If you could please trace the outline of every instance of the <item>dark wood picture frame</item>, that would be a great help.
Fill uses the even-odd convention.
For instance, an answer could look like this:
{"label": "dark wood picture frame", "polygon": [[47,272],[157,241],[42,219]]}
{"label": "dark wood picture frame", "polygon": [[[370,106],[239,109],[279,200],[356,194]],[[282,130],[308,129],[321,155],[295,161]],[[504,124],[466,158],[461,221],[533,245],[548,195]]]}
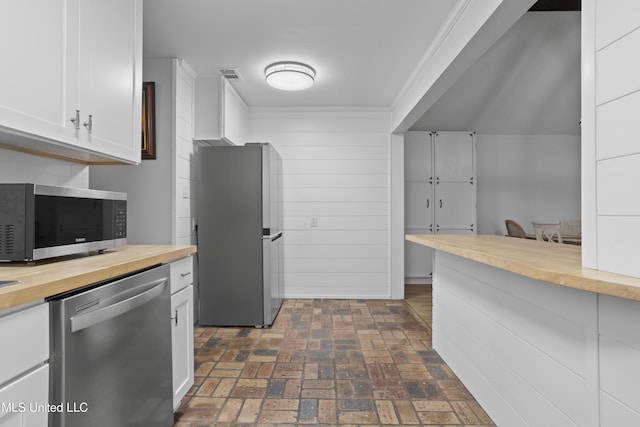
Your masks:
{"label": "dark wood picture frame", "polygon": [[143,82],[142,111],[141,159],[156,159],[155,121],[155,82]]}

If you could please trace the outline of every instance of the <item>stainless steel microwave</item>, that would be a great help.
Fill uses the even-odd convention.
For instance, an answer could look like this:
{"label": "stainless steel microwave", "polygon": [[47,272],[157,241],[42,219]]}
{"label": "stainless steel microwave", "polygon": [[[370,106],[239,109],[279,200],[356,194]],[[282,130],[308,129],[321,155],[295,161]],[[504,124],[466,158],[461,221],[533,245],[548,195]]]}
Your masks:
{"label": "stainless steel microwave", "polygon": [[19,183],[21,184],[0,184],[0,261],[30,261],[85,252],[100,251],[122,245],[126,245],[127,211],[127,195],[123,193],[78,188],[60,187]]}

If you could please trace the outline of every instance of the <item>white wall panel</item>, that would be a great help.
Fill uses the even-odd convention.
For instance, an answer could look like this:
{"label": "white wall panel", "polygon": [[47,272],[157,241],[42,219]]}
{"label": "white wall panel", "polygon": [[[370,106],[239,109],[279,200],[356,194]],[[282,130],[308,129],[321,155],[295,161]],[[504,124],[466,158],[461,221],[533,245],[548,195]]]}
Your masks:
{"label": "white wall panel", "polygon": [[640,302],[636,301],[609,296],[601,295],[599,299],[599,327],[600,333],[606,335],[624,343],[630,347],[640,351],[640,330],[637,325],[640,325]]}
{"label": "white wall panel", "polygon": [[640,45],[640,30],[636,30],[596,53],[596,102],[598,106],[604,103],[636,91],[640,89],[640,79],[637,78],[640,73],[640,56],[636,54],[637,50]]}
{"label": "white wall panel", "polygon": [[436,265],[434,271],[434,346],[498,425],[597,426],[597,357],[597,295],[538,281],[441,252],[436,250]]}
{"label": "white wall panel", "polygon": [[637,118],[640,117],[640,92],[635,92],[617,99],[596,108],[596,136],[598,141],[597,150],[597,160],[632,154],[640,152],[639,135],[636,127],[637,123]]}
{"label": "white wall panel", "polygon": [[[434,347],[452,369],[455,373],[464,372],[464,383],[466,388],[472,391],[475,398],[498,426],[519,427],[531,427],[514,408],[505,401],[503,396],[483,376],[476,368],[476,361],[467,359],[458,352],[458,339],[434,331]],[[436,316],[434,310],[434,322]],[[477,397],[481,396],[480,401]]]}
{"label": "white wall panel", "polygon": [[640,322],[640,302],[608,296],[600,296],[599,310],[600,332],[600,349],[601,365],[600,374],[601,402],[603,409],[603,425],[611,426],[620,425],[640,425],[640,395],[637,388],[640,381],[640,331],[637,326]]}
{"label": "white wall panel", "polygon": [[298,174],[294,175],[283,175],[283,187],[286,188],[382,188],[388,188],[388,176],[385,174]]}
{"label": "white wall panel", "polygon": [[283,247],[285,259],[373,259],[379,262],[386,262],[388,255],[388,245],[384,244],[374,245],[352,244],[344,245],[322,244],[315,244],[311,245],[307,244],[289,244],[285,243]]}
{"label": "white wall panel", "polygon": [[333,174],[343,174],[347,173],[358,174],[381,174],[386,175],[388,172],[388,162],[385,160],[374,160],[370,159],[354,160],[350,159],[332,160],[314,160],[305,159],[292,162],[283,162],[283,174]]}
{"label": "white wall panel", "polygon": [[[508,400],[508,406],[526,421],[522,424],[513,425],[568,427],[575,427],[583,425],[575,422],[569,418],[550,401],[539,394],[537,390],[520,377],[518,373],[506,366],[499,356],[493,354],[463,329],[456,324],[456,319],[448,316],[441,327],[441,334],[448,338],[456,337],[456,346],[462,353],[474,356],[466,361],[480,372],[487,374],[492,372],[497,373],[484,380],[491,383],[491,387],[495,389],[499,395]],[[499,414],[497,420],[502,419],[503,415]],[[484,401],[478,401],[484,407]],[[465,384],[467,379],[462,377]],[[444,360],[448,360],[446,354]],[[498,426],[502,424],[498,420]],[[490,411],[489,415],[494,417]],[[440,351],[437,345],[436,350]]]}
{"label": "white wall panel", "polygon": [[597,0],[596,5],[598,16],[596,23],[596,48],[600,49],[634,30],[640,26],[640,3],[636,0]]}
{"label": "white wall panel", "polygon": [[640,425],[640,413],[632,409],[605,393],[601,393],[601,427],[611,427],[632,426],[636,426]]}
{"label": "white wall panel", "polygon": [[387,230],[372,231],[364,230],[318,230],[314,229],[299,231],[301,230],[293,230],[289,231],[287,223],[285,225],[286,240],[287,244],[331,244],[335,245],[350,244],[354,242],[358,242],[358,244],[370,244],[374,245],[383,244],[388,244],[388,235]]}
{"label": "white wall panel", "polygon": [[[434,272],[440,281],[438,286],[443,286],[447,292],[463,300],[496,322],[491,333],[498,334],[500,328],[504,328],[514,335],[526,341],[534,358],[539,352],[552,358],[560,365],[572,371],[577,375],[585,375],[587,369],[585,356],[586,339],[576,341],[575,337],[586,337],[586,327],[574,321],[569,320],[547,310],[532,304],[528,301],[492,288],[484,282],[484,276],[475,270],[475,265],[469,268],[468,276],[450,269],[438,261],[438,252],[436,258],[437,265]],[[552,288],[544,290],[548,297],[558,298]],[[488,332],[481,334],[489,341],[493,341]],[[572,304],[571,299],[565,299],[565,303]],[[477,277],[482,277],[483,281],[478,280]]]}
{"label": "white wall panel", "polygon": [[[370,231],[375,230],[388,230],[389,217],[387,215],[373,216],[327,216],[325,215],[317,221],[317,228],[324,230],[366,230]],[[305,216],[287,216],[287,222],[289,230],[307,230],[311,225],[313,217]]]}
{"label": "white wall panel", "polygon": [[278,151],[282,156],[286,156],[287,159],[297,159],[301,160],[310,159],[335,160],[377,159],[387,160],[388,156],[388,147],[383,145],[367,145],[361,144],[359,145],[334,145],[330,151],[324,146],[288,146],[280,147]]}
{"label": "white wall panel", "polygon": [[376,259],[290,259],[288,263],[288,273],[308,273],[312,272],[321,273],[328,271],[340,273],[358,273],[364,271],[368,271],[374,273],[388,273],[389,268],[387,264]]}
{"label": "white wall panel", "polygon": [[178,244],[195,244],[195,230],[191,228],[192,218],[196,217],[197,207],[196,202],[197,182],[193,141],[192,140],[194,95],[195,75],[188,65],[182,61],[174,62],[175,130],[173,153],[174,159],[173,169],[174,167],[173,184],[175,200],[174,240]]}
{"label": "white wall panel", "polygon": [[628,156],[599,161],[597,167],[597,179],[598,185],[597,190],[599,195],[597,203],[598,209],[598,215],[633,215],[640,216],[640,197],[633,197],[638,191],[638,187],[640,183],[640,154]]}
{"label": "white wall panel", "polygon": [[603,270],[636,277],[640,277],[640,263],[638,263],[638,254],[640,254],[640,216],[598,216],[598,255],[599,269]]}
{"label": "white wall panel", "polygon": [[[638,171],[638,144],[637,131],[634,127],[640,110],[639,92],[640,88],[640,57],[637,53],[640,48],[640,3],[632,0],[592,0],[582,4],[586,18],[583,37],[587,42],[583,44],[585,58],[583,78],[589,84],[583,87],[583,107],[586,111],[589,126],[590,93],[594,86],[596,97],[596,126],[583,129],[588,144],[590,133],[597,129],[595,141],[597,164],[584,165],[588,175],[596,181],[595,196],[588,201],[597,201],[597,220],[595,228],[587,224],[587,237],[595,234],[596,266],[591,261],[587,265],[606,271],[640,277],[640,266],[637,262],[637,255],[640,251],[640,216],[638,212],[638,203],[633,196],[637,191]],[[595,74],[591,69],[590,56],[595,51]],[[587,248],[582,252],[592,256],[595,250]],[[590,239],[584,239],[586,247]],[[589,43],[594,39],[595,46]]]}
{"label": "white wall panel", "polygon": [[285,297],[381,298],[390,296],[389,261],[389,201],[390,193],[389,162],[390,116],[385,112],[333,111],[273,109],[250,112],[250,141],[271,142],[283,158],[283,197]]}
{"label": "white wall panel", "polygon": [[388,203],[384,202],[330,202],[332,203],[314,201],[310,202],[289,201],[285,200],[283,205],[283,209],[285,217],[292,216],[306,215],[313,216],[321,216],[325,215],[332,216],[379,216],[388,214]]}
{"label": "white wall panel", "polygon": [[[279,145],[285,153],[288,148],[296,149],[298,147],[314,147],[320,144],[327,147],[360,146],[368,147],[373,146],[386,146],[386,142],[384,137],[385,133],[379,132],[375,132],[370,129],[366,129],[360,124],[354,124],[354,128],[350,131],[341,132],[328,127],[324,131],[320,130],[318,132],[300,131],[294,131],[290,129],[284,129],[267,131],[265,128],[259,137],[252,135],[251,141],[255,141],[266,142],[275,138],[282,139]],[[256,119],[261,113],[254,113],[251,117],[251,123],[257,127],[260,123],[265,124],[260,119]],[[269,127],[272,128],[279,123],[282,126],[295,126],[283,120],[275,120],[274,123],[268,123]],[[281,137],[287,134],[295,134],[295,139]],[[359,127],[361,131],[354,130]],[[322,136],[317,134],[322,132]],[[327,122],[327,126],[331,124]]]}
{"label": "white wall panel", "polygon": [[638,384],[640,384],[640,351],[630,347],[619,341],[612,339],[605,335],[600,335],[600,384],[601,390],[610,396],[626,405],[635,411],[640,413],[640,393],[638,393]]}
{"label": "white wall panel", "polygon": [[296,200],[300,202],[377,202],[388,203],[389,197],[389,192],[388,188],[333,188],[327,189],[323,188],[291,189],[283,189],[283,197],[287,200]]}

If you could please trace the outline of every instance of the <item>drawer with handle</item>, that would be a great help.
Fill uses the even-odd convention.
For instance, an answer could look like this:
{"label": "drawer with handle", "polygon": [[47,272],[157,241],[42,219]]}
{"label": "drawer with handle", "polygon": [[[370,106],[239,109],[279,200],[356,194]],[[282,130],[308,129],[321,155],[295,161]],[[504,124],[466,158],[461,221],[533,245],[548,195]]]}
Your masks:
{"label": "drawer with handle", "polygon": [[193,258],[190,256],[170,263],[170,282],[171,294],[175,293],[187,286],[193,283],[194,279],[193,274]]}

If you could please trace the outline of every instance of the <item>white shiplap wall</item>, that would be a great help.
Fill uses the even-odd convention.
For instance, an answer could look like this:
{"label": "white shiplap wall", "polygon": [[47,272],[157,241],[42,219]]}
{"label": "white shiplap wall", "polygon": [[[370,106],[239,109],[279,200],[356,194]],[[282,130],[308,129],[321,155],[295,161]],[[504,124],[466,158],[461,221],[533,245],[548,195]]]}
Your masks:
{"label": "white shiplap wall", "polygon": [[640,112],[640,57],[636,54],[640,48],[640,2],[628,0],[608,1],[602,0],[591,1],[584,5],[595,10],[595,145],[596,166],[594,171],[596,178],[596,204],[597,268],[640,278],[640,264],[636,261],[640,250],[640,203],[637,196],[637,189],[640,184],[640,147],[638,131],[635,126]]}
{"label": "white shiplap wall", "polygon": [[192,137],[195,74],[185,61],[175,59],[174,64],[174,100],[175,135],[174,172],[175,200],[174,243],[180,245],[195,244],[195,231],[191,220],[196,216],[197,185],[195,149]]}
{"label": "white shiplap wall", "polygon": [[[389,264],[390,179],[389,173],[390,119],[389,112],[357,111],[279,110],[250,111],[250,141],[272,143],[283,158],[284,247],[285,297],[342,298],[387,298],[391,296]],[[312,226],[313,219],[317,217],[317,227]]]}
{"label": "white shiplap wall", "polygon": [[89,184],[89,168],[87,165],[24,153],[10,150],[0,149],[0,183],[32,183],[45,185],[64,186],[80,188],[88,188]]}
{"label": "white shiplap wall", "polygon": [[[542,282],[437,250],[434,276],[433,346],[483,407],[498,426],[540,426],[593,427],[600,426],[598,413],[598,294]],[[634,365],[621,365],[623,373]],[[635,424],[611,424],[619,426]]]}

